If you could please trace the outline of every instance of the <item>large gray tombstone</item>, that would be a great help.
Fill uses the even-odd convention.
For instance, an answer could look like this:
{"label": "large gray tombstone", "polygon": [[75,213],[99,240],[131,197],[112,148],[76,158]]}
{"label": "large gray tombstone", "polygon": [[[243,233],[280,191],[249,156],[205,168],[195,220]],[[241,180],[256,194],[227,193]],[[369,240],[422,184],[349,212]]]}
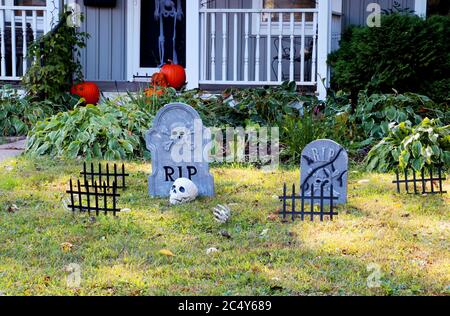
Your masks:
{"label": "large gray tombstone", "polygon": [[[305,196],[311,196],[312,187],[314,184],[314,196],[320,196],[322,185],[324,190],[324,196],[329,197],[330,195],[331,183],[333,186],[333,196],[339,198],[332,203],[337,204],[345,204],[347,201],[347,188],[348,166],[348,155],[344,148],[336,142],[329,140],[317,140],[306,146],[302,153],[301,162],[301,178],[300,186],[303,191]],[[324,200],[325,205],[330,201]],[[319,203],[318,198],[315,202]]]}
{"label": "large gray tombstone", "polygon": [[197,185],[200,196],[214,196],[214,180],[212,176],[209,172],[209,159],[208,155],[211,142],[211,135],[209,129],[205,128],[199,115],[191,106],[180,103],[173,103],[165,106],[158,112],[154,120],[153,128],[146,133],[146,140],[147,148],[152,154],[152,174],[149,178],[149,194],[153,197],[168,197],[174,181],[180,178],[187,178],[193,181]]}

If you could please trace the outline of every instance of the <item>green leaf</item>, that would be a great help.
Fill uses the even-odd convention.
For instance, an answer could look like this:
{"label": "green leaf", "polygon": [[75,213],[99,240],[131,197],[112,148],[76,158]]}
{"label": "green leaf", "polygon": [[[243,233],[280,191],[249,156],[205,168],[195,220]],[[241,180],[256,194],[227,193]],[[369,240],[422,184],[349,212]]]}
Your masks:
{"label": "green leaf", "polygon": [[425,160],[421,157],[420,158],[414,159],[411,164],[414,170],[419,171],[421,171],[423,168],[425,164]]}
{"label": "green leaf", "polygon": [[367,166],[367,170],[370,171],[376,170],[377,165],[379,161],[379,158],[380,157],[376,156],[372,158],[369,162]]}
{"label": "green leaf", "polygon": [[432,163],[433,150],[432,149],[430,146],[427,146],[425,150],[423,151],[423,155],[425,159],[427,164],[431,165]]}
{"label": "green leaf", "polygon": [[410,157],[410,153],[408,151],[404,150],[403,150],[400,155],[399,160],[399,168],[403,170],[407,168],[409,161]]}
{"label": "green leaf", "polygon": [[67,154],[69,158],[75,158],[77,157],[80,150],[80,143],[79,141],[75,141],[71,143],[67,149]]}
{"label": "green leaf", "polygon": [[111,150],[109,150],[105,153],[104,158],[106,160],[111,161],[115,160],[115,152]]}
{"label": "green leaf", "polygon": [[99,159],[103,158],[102,152],[99,144],[97,143],[95,143],[93,147],[93,153],[95,158]]}
{"label": "green leaf", "polygon": [[414,158],[418,158],[421,155],[422,151],[422,145],[420,141],[415,141],[412,145],[412,154]]}

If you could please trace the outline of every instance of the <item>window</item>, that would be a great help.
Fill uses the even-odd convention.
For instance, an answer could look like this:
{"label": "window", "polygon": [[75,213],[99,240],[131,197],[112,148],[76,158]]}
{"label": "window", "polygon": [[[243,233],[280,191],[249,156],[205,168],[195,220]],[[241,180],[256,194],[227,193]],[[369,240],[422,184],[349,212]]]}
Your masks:
{"label": "window", "polygon": [[[289,9],[315,9],[317,5],[317,0],[253,0],[252,4],[254,9],[288,9],[285,11],[289,12]],[[252,17],[252,31],[254,35],[259,28],[262,36],[268,33],[269,25],[269,17],[271,14],[271,20],[272,22],[270,28],[273,36],[280,33],[279,26],[280,13],[264,13],[259,17],[254,13]],[[305,13],[305,30],[307,34],[312,34],[314,14],[312,13]],[[294,13],[294,31],[295,35],[300,35],[302,24],[302,13]],[[283,16],[283,35],[290,35],[290,24],[291,14],[286,12]]]}
{"label": "window", "polygon": [[[262,0],[262,8],[267,9],[281,9],[290,8],[294,9],[315,8],[316,6],[316,0]],[[272,22],[279,22],[279,14],[272,14]],[[294,16],[296,22],[301,22],[301,14],[295,14]],[[268,22],[269,14],[264,14],[262,18],[262,22]],[[288,13],[283,16],[283,21],[290,21],[290,17]],[[312,15],[307,13],[306,21],[312,21]]]}
{"label": "window", "polygon": [[14,5],[19,6],[45,6],[46,4],[46,0],[14,0]]}
{"label": "window", "polygon": [[427,5],[427,14],[428,16],[437,15],[449,15],[450,13],[450,1],[446,0],[428,0]]}
{"label": "window", "polygon": [[[17,6],[26,6],[41,7],[45,7],[46,5],[46,0],[14,0],[14,5]],[[43,16],[43,11],[38,11],[36,15],[40,17]],[[21,16],[22,14],[22,12],[20,11],[16,11],[15,14],[17,16]],[[31,11],[27,11],[26,14],[27,16],[31,16],[32,14],[32,12]]]}

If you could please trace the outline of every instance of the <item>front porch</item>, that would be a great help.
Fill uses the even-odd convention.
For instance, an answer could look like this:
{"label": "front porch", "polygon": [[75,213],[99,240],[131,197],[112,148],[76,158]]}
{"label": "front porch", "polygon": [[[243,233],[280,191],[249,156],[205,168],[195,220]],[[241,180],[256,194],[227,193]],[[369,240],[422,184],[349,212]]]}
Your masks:
{"label": "front porch", "polygon": [[[188,88],[201,88],[218,91],[231,86],[242,87],[277,85],[286,80],[295,81],[301,90],[315,93],[321,98],[325,98],[330,74],[326,61],[328,53],[338,47],[341,30],[342,2],[337,0],[301,1],[301,5],[283,6],[284,0],[279,2],[259,0],[230,2],[226,1],[194,1],[187,6],[185,2],[180,0],[183,4],[183,22],[182,47],[179,53],[181,62],[186,69]],[[142,32],[153,32],[143,26],[144,20],[153,13],[139,1],[119,0],[116,9],[110,9],[111,17],[106,24],[101,22],[99,17],[105,12],[98,8],[85,8],[80,1],[65,1],[76,4],[74,8],[84,13],[88,19],[80,28],[93,34],[81,56],[85,69],[86,80],[101,82],[101,86],[108,91],[135,90],[143,85],[133,82],[146,82],[152,74],[158,70],[157,65],[148,61],[142,52],[144,47],[157,47],[157,43],[146,43],[152,38]],[[57,19],[55,14],[62,6],[58,1],[42,0],[42,6],[16,5],[16,1],[0,0],[0,81],[20,81],[31,61],[24,57],[31,42],[50,31]],[[112,29],[113,11],[119,11],[124,20],[120,25],[123,30],[123,36]],[[100,43],[106,48],[102,52],[99,48]]]}

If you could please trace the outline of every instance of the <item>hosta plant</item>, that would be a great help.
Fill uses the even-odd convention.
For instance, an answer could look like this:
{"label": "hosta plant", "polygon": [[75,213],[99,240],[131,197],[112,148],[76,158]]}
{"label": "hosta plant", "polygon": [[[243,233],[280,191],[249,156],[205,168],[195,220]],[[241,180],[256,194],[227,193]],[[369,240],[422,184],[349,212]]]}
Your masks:
{"label": "hosta plant", "polygon": [[18,91],[7,86],[4,86],[0,91],[0,136],[23,136],[27,134],[29,130],[29,128],[45,117],[50,116],[53,112],[53,106],[49,101],[35,102],[31,102],[28,97],[19,95]]}
{"label": "hosta plant", "polygon": [[417,171],[421,170],[425,167],[442,167],[445,171],[450,165],[450,125],[445,126],[437,119],[432,120],[425,118],[419,125],[413,126],[410,121],[403,122],[395,126],[391,126],[391,132],[369,152],[367,162],[367,169],[371,171],[375,170],[381,172],[400,170],[400,171],[411,168]]}
{"label": "hosta plant", "polygon": [[97,106],[89,105],[85,107],[78,107],[71,111],[60,113],[43,122],[38,123],[36,127],[30,132],[27,152],[33,155],[43,155],[47,154],[54,157],[65,157],[74,158],[80,156],[90,159],[95,158],[109,160],[116,160],[143,157],[145,149],[143,134],[149,127],[152,121],[152,117],[148,112],[132,103],[122,105],[117,101],[111,101]]}
{"label": "hosta plant", "polygon": [[379,140],[388,135],[390,127],[393,123],[398,124],[405,121],[410,121],[415,125],[420,123],[424,117],[437,118],[443,118],[445,114],[435,108],[438,106],[431,100],[428,97],[413,93],[397,94],[373,94],[369,96],[366,92],[362,92],[359,96],[358,104],[353,115],[352,119],[356,126],[360,126],[361,131],[358,133],[364,135],[364,137]]}

